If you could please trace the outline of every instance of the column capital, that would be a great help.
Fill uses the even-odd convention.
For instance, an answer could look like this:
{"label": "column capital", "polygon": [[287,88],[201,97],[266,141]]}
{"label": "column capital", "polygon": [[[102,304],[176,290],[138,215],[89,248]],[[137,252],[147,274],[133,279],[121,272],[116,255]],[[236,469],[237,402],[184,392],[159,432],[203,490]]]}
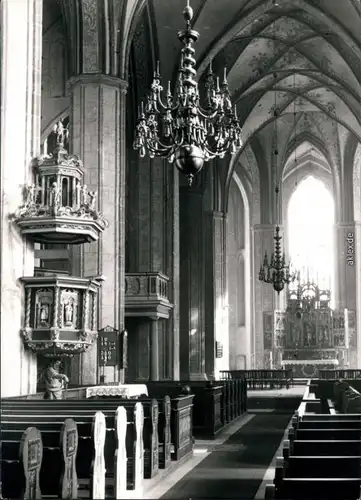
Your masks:
{"label": "column capital", "polygon": [[96,85],[103,86],[114,87],[118,88],[121,92],[125,94],[128,88],[128,82],[120,78],[98,73],[84,73],[70,78],[67,83],[67,88],[71,91],[75,86],[82,85]]}

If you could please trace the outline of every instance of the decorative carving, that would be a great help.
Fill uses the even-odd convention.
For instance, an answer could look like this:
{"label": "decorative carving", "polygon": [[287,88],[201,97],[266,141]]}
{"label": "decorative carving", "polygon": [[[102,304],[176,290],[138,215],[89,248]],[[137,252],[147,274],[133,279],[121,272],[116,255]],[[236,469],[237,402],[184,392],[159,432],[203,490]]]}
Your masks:
{"label": "decorative carving", "polygon": [[180,447],[184,444],[189,442],[189,441],[192,437],[191,420],[188,408],[184,409],[186,410],[180,411],[179,418],[179,437]]}
{"label": "decorative carving", "polygon": [[100,234],[108,225],[102,214],[95,209],[97,192],[88,190],[86,185],[82,186],[83,172],[83,165],[78,156],[74,155],[69,155],[65,147],[69,132],[68,127],[64,127],[63,122],[59,121],[53,128],[56,135],[56,146],[52,154],[44,154],[37,158],[35,168],[35,183],[25,187],[25,201],[15,214],[14,219],[23,234],[28,236],[34,241],[42,243],[59,243],[80,244],[97,240]]}
{"label": "decorative carving", "polygon": [[60,440],[61,444],[64,462],[64,470],[61,481],[61,498],[69,500],[77,498],[77,491],[78,489],[76,467],[76,458],[78,446],[78,434],[77,425],[75,421],[71,419],[66,419],[62,427]]}
{"label": "decorative carving", "polygon": [[40,472],[43,456],[43,447],[40,430],[30,426],[24,433],[21,440],[20,451],[20,455],[23,465],[25,480],[25,490],[23,498],[30,499],[35,499],[42,498],[40,487]]}
{"label": "decorative carving", "polygon": [[168,293],[168,285],[169,279],[165,274],[154,272],[136,273],[126,274],[125,279],[125,302],[126,316],[137,316],[141,317],[147,316],[153,318],[169,318],[169,313],[173,306],[169,300]]}
{"label": "decorative carving", "polygon": [[[53,357],[65,355],[72,355],[84,352],[92,345],[98,334],[94,317],[94,309],[96,309],[96,297],[104,277],[79,278],[53,275],[54,276],[35,276],[21,279],[25,285],[26,294],[24,327],[21,331],[25,345],[34,352],[40,352],[43,356]],[[86,306],[91,296],[93,306],[91,310]]]}
{"label": "decorative carving", "polygon": [[63,327],[72,328],[78,328],[78,314],[79,292],[75,292],[68,289],[66,290],[62,290],[61,295],[61,323]]}

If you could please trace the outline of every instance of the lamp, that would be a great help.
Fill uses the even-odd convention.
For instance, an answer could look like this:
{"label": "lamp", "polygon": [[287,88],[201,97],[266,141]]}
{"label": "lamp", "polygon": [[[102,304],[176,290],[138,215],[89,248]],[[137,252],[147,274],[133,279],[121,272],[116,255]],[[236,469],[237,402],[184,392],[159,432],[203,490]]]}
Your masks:
{"label": "lamp", "polygon": [[[259,280],[273,285],[274,290],[279,294],[284,288],[285,284],[288,284],[294,281],[297,277],[299,273],[295,271],[291,271],[291,263],[286,264],[285,252],[281,248],[281,244],[282,236],[279,235],[280,229],[279,225],[277,224],[274,237],[275,242],[274,251],[271,255],[270,261],[268,258],[267,252],[265,252],[264,258],[259,271]],[[277,199],[279,190],[276,186],[276,197]]]}
{"label": "lamp", "polygon": [[214,76],[211,62],[207,74],[205,86],[205,108],[201,107],[198,85],[196,78],[196,61],[194,57],[195,51],[192,44],[199,39],[199,33],[191,28],[191,21],[193,17],[193,11],[188,1],[183,13],[186,24],[186,29],[178,33],[178,38],[184,45],[181,54],[181,59],[174,94],[172,94],[170,81],[168,84],[165,99],[161,98],[163,90],[158,61],[146,103],[140,105],[135,132],[134,149],[139,151],[140,157],[144,157],[147,153],[150,158],[159,157],[167,158],[170,163],[174,163],[180,172],[187,176],[189,185],[191,185],[194,177],[203,167],[204,163],[216,157],[223,158],[228,150],[232,155],[242,146],[241,129],[236,111],[231,102],[225,68],[222,85]]}

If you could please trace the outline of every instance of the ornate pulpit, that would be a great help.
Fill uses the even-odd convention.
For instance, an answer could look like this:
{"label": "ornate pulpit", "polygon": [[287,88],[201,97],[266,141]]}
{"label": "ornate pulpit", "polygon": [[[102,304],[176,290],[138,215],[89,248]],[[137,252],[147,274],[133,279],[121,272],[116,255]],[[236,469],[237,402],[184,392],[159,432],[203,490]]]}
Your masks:
{"label": "ornate pulpit", "polygon": [[[69,153],[65,147],[68,136],[68,130],[60,120],[55,126],[56,146],[51,154],[44,154],[34,160],[34,166],[32,183],[24,188],[24,203],[15,213],[13,219],[22,235],[34,242],[45,244],[57,244],[78,245],[96,241],[109,224],[97,209],[97,192],[89,191],[83,181],[84,167],[79,157]],[[33,352],[49,358],[71,356],[85,352],[91,347],[98,335],[97,306],[97,296],[104,276],[85,277],[67,276],[51,272],[46,275],[22,277],[25,292],[24,325],[21,332],[24,345]]]}

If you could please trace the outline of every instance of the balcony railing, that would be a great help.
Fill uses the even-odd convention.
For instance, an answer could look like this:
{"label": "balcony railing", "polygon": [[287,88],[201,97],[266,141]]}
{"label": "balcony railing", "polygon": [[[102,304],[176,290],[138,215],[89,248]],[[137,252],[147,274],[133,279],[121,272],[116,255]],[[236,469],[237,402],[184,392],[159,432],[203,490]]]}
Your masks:
{"label": "balcony railing", "polygon": [[141,317],[164,318],[168,318],[173,305],[169,299],[169,277],[159,272],[147,272],[143,273],[127,273],[125,277],[125,312],[126,316]]}

